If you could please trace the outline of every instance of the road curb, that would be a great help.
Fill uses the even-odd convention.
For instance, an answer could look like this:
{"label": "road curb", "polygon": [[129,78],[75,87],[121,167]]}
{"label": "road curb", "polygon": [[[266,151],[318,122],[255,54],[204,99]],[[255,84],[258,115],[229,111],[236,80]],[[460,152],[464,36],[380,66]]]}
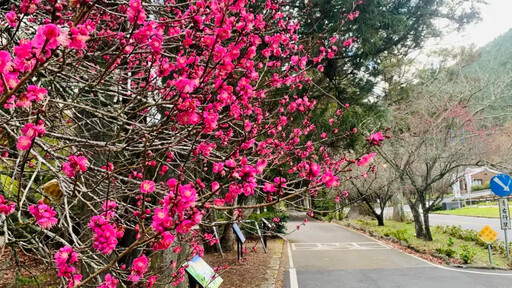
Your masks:
{"label": "road curb", "polygon": [[265,276],[266,280],[261,284],[260,288],[279,288],[282,286],[278,284],[283,282],[280,278],[284,278],[281,272],[285,269],[283,261],[283,254],[285,251],[285,246],[286,242],[281,236],[279,241],[281,241],[281,245],[279,245],[280,249],[273,250],[269,250],[268,253],[270,256],[270,261],[269,268]]}

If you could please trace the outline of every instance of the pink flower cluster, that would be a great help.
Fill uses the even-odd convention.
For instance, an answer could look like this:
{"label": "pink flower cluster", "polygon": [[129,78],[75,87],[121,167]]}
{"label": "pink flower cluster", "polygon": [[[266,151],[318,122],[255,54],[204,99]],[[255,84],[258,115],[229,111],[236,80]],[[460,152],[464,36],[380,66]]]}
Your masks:
{"label": "pink flower cluster", "polygon": [[338,180],[338,177],[334,175],[334,173],[330,170],[326,170],[328,171],[325,171],[321,178],[321,180],[325,185],[328,189],[329,188],[333,186],[337,186],[340,184]]}
{"label": "pink flower cluster", "polygon": [[54,256],[57,269],[58,269],[58,276],[64,277],[72,280],[72,276],[76,271],[76,267],[72,264],[78,263],[78,253],[74,252],[73,248],[69,246],[61,247],[58,252],[56,252]]}
{"label": "pink flower cluster", "polygon": [[377,154],[375,153],[369,153],[371,154],[366,154],[361,157],[357,163],[357,166],[365,166],[370,162],[374,159],[372,158]]}
{"label": "pink flower cluster", "polygon": [[[169,248],[175,240],[175,236],[170,231],[174,228],[176,233],[187,234],[192,227],[201,221],[201,213],[195,208],[195,204],[198,198],[197,192],[193,184],[179,185],[176,179],[171,179],[167,181],[167,186],[172,191],[164,198],[163,207],[158,207],[154,209],[154,213],[152,219],[152,226],[155,231],[160,234],[159,240],[153,243],[153,250],[164,250]],[[176,217],[180,221],[172,221]],[[198,186],[203,184],[198,181]]]}
{"label": "pink flower cluster", "polygon": [[382,141],[385,139],[382,132],[379,131],[379,132],[372,134],[368,137],[366,139],[367,142],[371,144],[376,146],[380,146]]}
{"label": "pink flower cluster", "polygon": [[131,268],[131,274],[128,276],[128,280],[133,282],[135,283],[139,281],[140,279],[144,277],[144,273],[147,272],[148,265],[148,261],[147,257],[143,254],[143,255],[133,260]]}
{"label": "pink flower cluster", "polygon": [[117,288],[117,286],[119,282],[119,280],[118,280],[111,275],[110,274],[106,274],[104,280],[97,288]]}
{"label": "pink flower cluster", "polygon": [[7,216],[14,212],[15,210],[16,204],[12,202],[7,201],[3,196],[4,195],[0,195],[0,214]]}
{"label": "pink flower cluster", "polygon": [[54,217],[56,213],[52,207],[45,204],[44,204],[42,200],[40,200],[37,205],[33,205],[29,206],[29,210],[31,214],[35,217],[36,221],[37,224],[41,227],[45,229],[49,229],[55,225],[57,224],[58,220]]}
{"label": "pink flower cluster", "polygon": [[25,151],[29,149],[32,144],[33,139],[37,137],[40,137],[44,135],[46,131],[45,130],[44,123],[41,119],[36,126],[32,123],[26,123],[22,129],[21,132],[22,130],[23,135],[22,135],[18,138],[17,147],[20,150]]}
{"label": "pink flower cluster", "polygon": [[92,217],[89,226],[94,233],[93,240],[93,247],[103,254],[106,255],[110,254],[116,247],[118,243],[118,239],[122,238],[123,234],[124,234],[123,230],[118,228],[115,223],[111,223],[111,219],[116,215],[112,210],[118,205],[114,202],[110,200],[108,204],[104,204],[103,207],[106,212]]}
{"label": "pink flower cluster", "polygon": [[130,0],[129,7],[127,13],[128,18],[130,23],[132,23],[143,24],[146,18],[146,14],[145,11],[142,6],[141,1],[142,0]]}
{"label": "pink flower cluster", "polygon": [[6,216],[9,216],[13,211],[14,213],[14,209],[16,209],[16,203],[7,201],[4,197],[5,196],[0,195],[0,214],[2,214]]}
{"label": "pink flower cluster", "polygon": [[87,170],[87,166],[88,162],[86,157],[82,156],[78,156],[72,155],[68,157],[68,162],[66,162],[62,163],[62,170],[67,177],[71,178],[75,176],[77,172],[84,172]]}
{"label": "pink flower cluster", "polygon": [[42,101],[46,96],[48,92],[47,91],[44,87],[40,87],[33,85],[29,85],[27,88],[27,92],[20,95],[16,98],[11,98],[10,101],[11,105],[8,105],[9,108],[12,108],[12,103],[15,99],[16,101],[15,106],[27,109],[27,110],[31,108],[33,103],[36,103]]}

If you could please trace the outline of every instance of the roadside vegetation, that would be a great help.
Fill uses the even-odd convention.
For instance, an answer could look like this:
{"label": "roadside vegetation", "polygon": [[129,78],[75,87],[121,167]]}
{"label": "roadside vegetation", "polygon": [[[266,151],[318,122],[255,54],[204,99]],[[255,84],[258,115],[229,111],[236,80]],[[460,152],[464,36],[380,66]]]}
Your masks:
{"label": "roadside vegetation", "polygon": [[[419,253],[428,255],[442,259],[448,264],[460,264],[478,267],[486,267],[490,266],[486,244],[481,241],[477,236],[477,232],[473,230],[465,230],[458,226],[436,226],[432,228],[432,241],[426,241],[415,237],[415,230],[413,222],[400,222],[388,220],[385,226],[378,226],[376,221],[362,219],[343,221],[346,226],[369,233],[369,234],[382,239],[398,243]],[[505,247],[503,241],[496,241],[492,243],[493,261],[493,267],[507,268]]]}

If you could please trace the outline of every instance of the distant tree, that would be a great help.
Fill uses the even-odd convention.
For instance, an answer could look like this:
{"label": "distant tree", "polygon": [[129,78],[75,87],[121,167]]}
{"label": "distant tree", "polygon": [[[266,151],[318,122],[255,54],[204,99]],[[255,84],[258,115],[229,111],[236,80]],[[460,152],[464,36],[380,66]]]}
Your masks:
{"label": "distant tree", "polygon": [[384,226],[385,208],[400,186],[400,179],[397,177],[396,172],[381,160],[378,164],[375,165],[374,172],[363,172],[364,177],[362,176],[358,177],[358,179],[350,179],[348,187],[350,193],[349,199],[355,201],[364,203],[376,219],[379,226]]}

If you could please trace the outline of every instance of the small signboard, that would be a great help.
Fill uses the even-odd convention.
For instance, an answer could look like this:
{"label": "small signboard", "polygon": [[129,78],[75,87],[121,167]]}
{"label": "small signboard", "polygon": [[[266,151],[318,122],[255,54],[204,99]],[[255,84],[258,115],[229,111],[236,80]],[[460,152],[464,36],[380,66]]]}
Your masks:
{"label": "small signboard", "polygon": [[490,188],[492,192],[498,196],[503,197],[505,197],[511,194],[511,185],[512,179],[509,175],[505,174],[499,174],[492,177],[490,183]]}
{"label": "small signboard", "polygon": [[509,230],[511,229],[510,216],[509,208],[507,199],[505,198],[500,198],[498,202],[499,202],[500,217],[501,227],[502,230]]}
{"label": "small signboard", "polygon": [[490,226],[486,225],[478,234],[478,237],[483,241],[487,243],[491,243],[496,239],[498,235]]}
{"label": "small signboard", "polygon": [[242,232],[239,227],[235,222],[233,225],[233,229],[238,238],[241,243],[244,243],[246,239],[245,238]]}
{"label": "small signboard", "polygon": [[216,288],[220,287],[220,286],[223,281],[223,279],[217,274],[214,271],[203,259],[198,256],[195,256],[189,261],[184,264],[186,271],[204,288]]}

